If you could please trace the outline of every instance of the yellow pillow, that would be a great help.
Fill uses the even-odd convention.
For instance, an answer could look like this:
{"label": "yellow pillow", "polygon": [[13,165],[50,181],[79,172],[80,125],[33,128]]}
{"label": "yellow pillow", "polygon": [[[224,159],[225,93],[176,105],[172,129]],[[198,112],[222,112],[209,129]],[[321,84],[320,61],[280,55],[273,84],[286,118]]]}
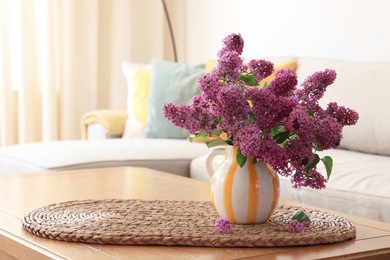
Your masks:
{"label": "yellow pillow", "polygon": [[212,69],[214,69],[218,64],[216,60],[209,60],[206,64],[205,68],[205,72],[208,73],[212,71]]}
{"label": "yellow pillow", "polygon": [[141,69],[134,73],[134,78],[133,107],[133,111],[136,118],[141,122],[143,126],[147,126],[146,125],[148,110],[148,101],[150,85],[151,77],[151,72],[152,74],[151,67],[147,69]]}
{"label": "yellow pillow", "polygon": [[[295,59],[291,60],[290,60],[274,64],[274,73],[271,74],[271,75],[264,79],[259,82],[259,86],[263,86],[266,81],[268,85],[275,77],[275,73],[280,70],[283,69],[290,69],[295,71],[297,67],[297,60]],[[217,62],[216,60],[209,60],[206,65],[206,73],[210,72],[212,69],[216,67],[218,63]]]}

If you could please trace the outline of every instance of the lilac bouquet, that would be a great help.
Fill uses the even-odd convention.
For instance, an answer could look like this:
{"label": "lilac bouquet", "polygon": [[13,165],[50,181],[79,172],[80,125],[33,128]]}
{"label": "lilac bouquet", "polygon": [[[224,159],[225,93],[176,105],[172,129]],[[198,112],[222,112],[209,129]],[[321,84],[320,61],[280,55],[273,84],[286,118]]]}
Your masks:
{"label": "lilac bouquet", "polygon": [[[254,161],[261,160],[270,165],[278,174],[290,177],[295,188],[304,186],[319,189],[325,188],[325,184],[331,173],[333,162],[331,157],[327,156],[321,158],[316,152],[338,147],[342,138],[342,128],[347,125],[354,125],[358,119],[358,113],[351,109],[341,106],[334,102],[329,103],[325,110],[319,104],[319,100],[324,94],[326,88],[336,80],[336,71],[329,69],[314,73],[303,82],[300,88],[297,88],[297,77],[294,71],[285,68],[276,72],[274,80],[259,87],[260,81],[273,73],[274,67],[271,62],[264,60],[251,60],[245,65],[240,57],[245,43],[239,34],[232,34],[223,39],[223,47],[218,54],[218,66],[198,79],[201,95],[194,96],[186,105],[165,104],[163,110],[164,116],[176,126],[183,128],[196,137],[201,137],[212,141],[207,141],[207,146],[232,145],[238,147],[237,162],[242,167],[250,156]],[[317,165],[321,160],[324,164],[327,172],[327,179],[317,171]]]}

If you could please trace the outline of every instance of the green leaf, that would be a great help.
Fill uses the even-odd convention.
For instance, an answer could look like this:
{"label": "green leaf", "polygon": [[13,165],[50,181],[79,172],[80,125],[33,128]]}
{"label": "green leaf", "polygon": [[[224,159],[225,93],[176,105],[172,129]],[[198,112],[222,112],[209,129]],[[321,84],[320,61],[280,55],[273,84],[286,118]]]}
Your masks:
{"label": "green leaf", "polygon": [[283,127],[280,126],[280,125],[276,125],[278,126],[273,127],[270,132],[270,135],[272,138],[279,133],[284,131]]}
{"label": "green leaf", "polygon": [[308,173],[319,163],[320,159],[319,155],[317,154],[313,155],[315,156],[314,160],[306,165],[304,168],[304,171]]}
{"label": "green leaf", "polygon": [[332,171],[333,165],[333,160],[330,156],[326,156],[321,159],[321,160],[323,163],[326,169],[327,173],[327,179],[329,179]]}
{"label": "green leaf", "polygon": [[200,133],[196,133],[195,136],[198,137],[206,136],[210,135],[206,132],[198,132]]}
{"label": "green leaf", "polygon": [[236,158],[238,165],[242,168],[244,165],[247,159],[247,157],[243,155],[240,149],[237,149],[237,153]]}
{"label": "green leaf", "polygon": [[222,117],[215,117],[214,119],[213,117],[213,122],[214,124],[218,124],[218,123],[222,122]]}
{"label": "green leaf", "polygon": [[228,144],[224,141],[220,139],[215,139],[211,141],[206,144],[208,148],[214,147],[217,146],[227,145]]}
{"label": "green leaf", "polygon": [[221,76],[220,79],[221,81],[226,82],[226,76]]}
{"label": "green leaf", "polygon": [[[255,120],[254,121],[255,115],[254,117],[253,111],[249,111],[248,117],[249,118],[244,121],[246,125],[247,124],[253,124]],[[248,106],[250,106],[249,102],[247,101]]]}
{"label": "green leaf", "polygon": [[261,88],[266,88],[268,84],[266,80]]}
{"label": "green leaf", "polygon": [[188,140],[192,143],[194,139],[194,137],[190,136],[189,136]]}
{"label": "green leaf", "polygon": [[311,221],[307,214],[300,210],[298,210],[294,212],[291,218],[291,220],[298,220],[300,222],[308,221],[311,222]]}
{"label": "green leaf", "polygon": [[240,74],[238,78],[240,80],[245,84],[249,86],[258,86],[259,83],[258,82],[255,77],[251,74]]}
{"label": "green leaf", "polygon": [[195,134],[195,138],[193,137],[192,136],[192,140],[196,140],[194,139],[199,138],[203,141],[201,142],[205,142],[210,136],[207,132],[200,132]]}
{"label": "green leaf", "polygon": [[317,145],[319,144],[315,144],[314,148],[316,152],[317,151],[323,151],[323,149],[320,149],[322,148]]}
{"label": "green leaf", "polygon": [[289,138],[289,131],[283,131],[285,132],[281,132],[275,135],[273,138],[278,144],[281,144]]}
{"label": "green leaf", "polygon": [[212,132],[213,135],[218,136],[223,133],[223,131],[218,129],[214,129]]}

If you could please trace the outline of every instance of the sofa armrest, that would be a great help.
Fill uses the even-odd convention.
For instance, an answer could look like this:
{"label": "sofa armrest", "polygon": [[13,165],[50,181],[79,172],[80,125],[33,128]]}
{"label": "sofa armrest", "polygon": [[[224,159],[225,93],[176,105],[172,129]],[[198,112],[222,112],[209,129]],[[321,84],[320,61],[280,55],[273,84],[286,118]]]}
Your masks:
{"label": "sofa armrest", "polygon": [[89,140],[97,140],[106,139],[121,138],[124,136],[120,134],[112,134],[108,133],[104,127],[101,123],[92,123],[87,126],[87,135],[86,139]]}
{"label": "sofa armrest", "polygon": [[127,111],[123,110],[95,110],[87,113],[82,116],[81,121],[81,131],[82,139],[101,139],[117,137],[122,137],[124,130],[126,122],[127,116]]}

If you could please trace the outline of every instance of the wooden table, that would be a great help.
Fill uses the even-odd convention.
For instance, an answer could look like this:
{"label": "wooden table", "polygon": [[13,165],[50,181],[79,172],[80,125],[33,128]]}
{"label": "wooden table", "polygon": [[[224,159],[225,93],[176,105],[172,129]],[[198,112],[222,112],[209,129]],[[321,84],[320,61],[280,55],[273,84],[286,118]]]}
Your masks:
{"label": "wooden table", "polygon": [[215,248],[193,247],[157,246],[128,246],[98,245],[56,241],[38,237],[22,229],[21,220],[23,215],[37,208],[50,204],[72,200],[117,198],[118,199],[146,199],[191,200],[206,201],[210,200],[210,185],[205,182],[143,168],[103,168],[98,169],[52,172],[46,172],[35,174],[8,176],[0,177],[0,259],[44,259],[48,258],[59,259],[65,258],[72,259],[238,259],[242,258],[249,259],[259,258],[264,259],[307,259],[339,257],[377,259],[390,259],[390,224],[378,222],[337,213],[353,221],[357,229],[357,236],[356,240],[327,245],[301,247],[253,248]]}

